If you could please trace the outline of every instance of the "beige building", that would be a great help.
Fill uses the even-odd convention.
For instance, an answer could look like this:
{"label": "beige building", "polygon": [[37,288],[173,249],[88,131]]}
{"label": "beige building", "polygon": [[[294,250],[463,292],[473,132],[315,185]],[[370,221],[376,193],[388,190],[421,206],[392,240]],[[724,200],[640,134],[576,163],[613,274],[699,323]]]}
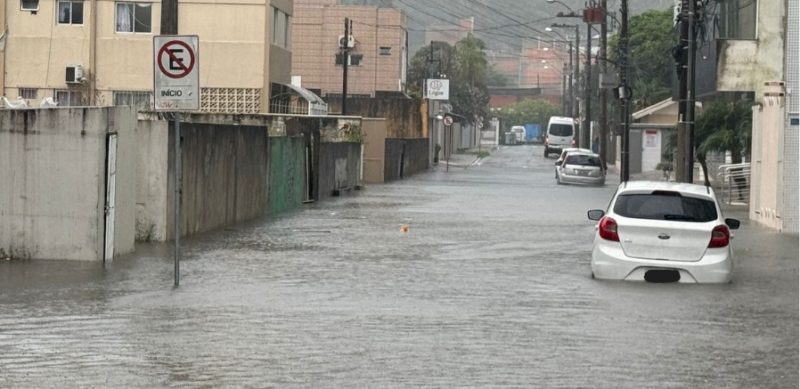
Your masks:
{"label": "beige building", "polygon": [[383,92],[398,93],[403,92],[406,79],[407,59],[407,35],[405,15],[399,10],[392,8],[378,8],[373,6],[337,5],[335,0],[295,0],[291,38],[294,51],[292,66],[292,76],[296,76],[303,87],[318,92],[322,97],[342,94],[343,62],[339,47],[340,39],[344,38],[344,20],[349,17],[352,21],[352,37],[349,41],[350,59],[348,69],[348,95],[375,97]]}
{"label": "beige building", "polygon": [[[152,98],[153,82],[153,37],[160,32],[161,1],[63,0],[5,0],[0,11],[0,31],[5,31],[0,40],[0,94],[11,99],[21,96],[32,106],[37,106],[44,97],[54,97],[60,105],[76,105],[149,104]],[[288,84],[290,80],[291,57],[289,33],[293,0],[180,0],[179,5],[179,35],[199,35],[199,63],[202,110],[213,112],[268,112],[270,92],[275,84]]]}

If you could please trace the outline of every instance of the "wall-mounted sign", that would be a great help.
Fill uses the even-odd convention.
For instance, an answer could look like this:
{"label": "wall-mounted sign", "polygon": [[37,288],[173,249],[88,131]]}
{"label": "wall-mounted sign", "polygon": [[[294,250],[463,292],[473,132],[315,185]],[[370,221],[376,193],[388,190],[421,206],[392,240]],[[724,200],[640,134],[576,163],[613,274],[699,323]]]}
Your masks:
{"label": "wall-mounted sign", "polygon": [[449,100],[449,79],[427,79],[424,97],[431,100]]}

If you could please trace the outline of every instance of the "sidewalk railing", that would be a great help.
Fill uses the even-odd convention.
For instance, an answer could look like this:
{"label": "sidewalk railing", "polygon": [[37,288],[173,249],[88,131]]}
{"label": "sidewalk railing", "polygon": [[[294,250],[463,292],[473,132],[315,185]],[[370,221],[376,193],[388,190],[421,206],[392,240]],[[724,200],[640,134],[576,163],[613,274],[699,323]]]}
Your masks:
{"label": "sidewalk railing", "polygon": [[750,184],[751,163],[741,163],[739,164],[727,164],[719,166],[717,175],[721,186],[722,201],[728,204],[749,204]]}

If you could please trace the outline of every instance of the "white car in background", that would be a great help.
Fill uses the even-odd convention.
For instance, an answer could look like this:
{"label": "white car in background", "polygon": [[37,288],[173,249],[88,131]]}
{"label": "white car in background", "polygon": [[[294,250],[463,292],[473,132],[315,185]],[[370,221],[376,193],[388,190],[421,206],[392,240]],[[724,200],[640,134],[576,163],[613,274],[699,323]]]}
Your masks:
{"label": "white car in background", "polygon": [[604,185],[607,172],[606,167],[599,155],[591,152],[576,151],[562,152],[563,159],[560,158],[555,164],[555,176],[557,184],[569,184]]}
{"label": "white car in background", "polygon": [[588,218],[597,222],[591,261],[591,269],[593,278],[658,282],[705,283],[726,283],[731,281],[733,268],[732,264],[731,231],[739,228],[739,220],[724,218],[712,188],[699,185],[679,183],[643,181],[633,181],[620,184],[607,210],[588,210]]}

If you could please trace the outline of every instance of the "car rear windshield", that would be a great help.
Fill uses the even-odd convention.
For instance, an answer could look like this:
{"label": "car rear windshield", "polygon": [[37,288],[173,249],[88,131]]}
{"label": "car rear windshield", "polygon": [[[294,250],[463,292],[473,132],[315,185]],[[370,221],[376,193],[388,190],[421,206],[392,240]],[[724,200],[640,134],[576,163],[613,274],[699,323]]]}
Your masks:
{"label": "car rear windshield", "polygon": [[695,222],[709,222],[717,219],[717,213],[715,203],[711,200],[683,196],[677,192],[655,192],[648,194],[624,194],[619,196],[614,206],[614,212],[624,217],[659,220],[671,220]]}
{"label": "car rear windshield", "polygon": [[573,129],[571,125],[567,124],[551,124],[549,130],[549,134],[555,136],[573,136]]}
{"label": "car rear windshield", "polygon": [[599,158],[594,156],[586,155],[568,155],[566,160],[566,164],[571,165],[577,165],[588,166],[601,167],[601,162]]}

